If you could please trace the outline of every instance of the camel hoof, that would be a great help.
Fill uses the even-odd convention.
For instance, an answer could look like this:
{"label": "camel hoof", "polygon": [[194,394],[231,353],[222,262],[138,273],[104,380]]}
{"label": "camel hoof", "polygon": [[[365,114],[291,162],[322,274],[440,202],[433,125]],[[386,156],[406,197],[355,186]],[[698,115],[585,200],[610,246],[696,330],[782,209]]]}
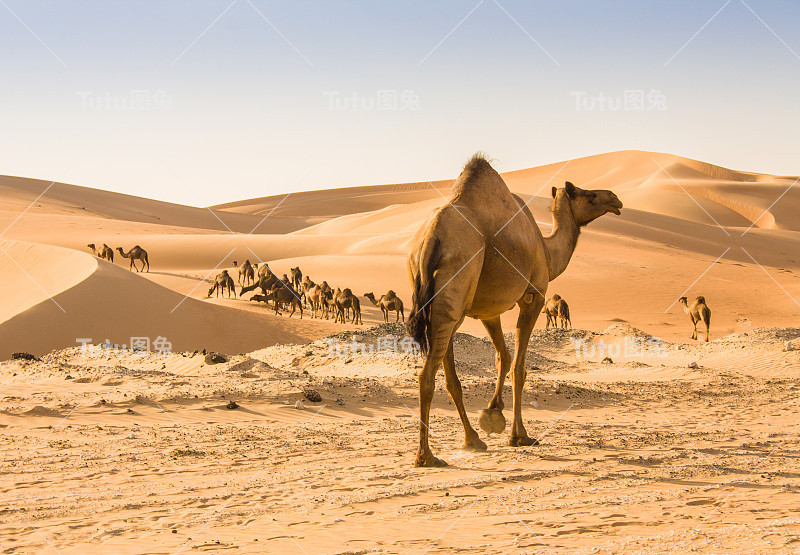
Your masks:
{"label": "camel hoof", "polygon": [[476,437],[466,441],[463,447],[464,450],[473,451],[485,451],[489,448],[486,443],[476,436]]}
{"label": "camel hoof", "polygon": [[539,445],[539,441],[526,436],[520,436],[516,437],[512,436],[509,440],[509,445],[513,447]]}
{"label": "camel hoof", "polygon": [[449,465],[446,462],[436,457],[431,454],[423,455],[421,454],[417,456],[415,463],[415,467],[422,468],[428,468],[445,467]]}
{"label": "camel hoof", "polygon": [[500,409],[482,409],[478,422],[481,429],[488,434],[495,433],[499,433],[503,432],[506,426],[506,421]]}

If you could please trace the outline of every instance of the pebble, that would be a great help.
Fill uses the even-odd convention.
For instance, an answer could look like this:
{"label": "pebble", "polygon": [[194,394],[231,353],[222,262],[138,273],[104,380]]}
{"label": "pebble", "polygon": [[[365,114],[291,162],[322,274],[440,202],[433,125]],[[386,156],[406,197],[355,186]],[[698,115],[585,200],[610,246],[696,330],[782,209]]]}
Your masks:
{"label": "pebble", "polygon": [[302,400],[298,400],[295,404],[295,408],[299,410],[303,410],[305,409],[305,405],[303,401]]}

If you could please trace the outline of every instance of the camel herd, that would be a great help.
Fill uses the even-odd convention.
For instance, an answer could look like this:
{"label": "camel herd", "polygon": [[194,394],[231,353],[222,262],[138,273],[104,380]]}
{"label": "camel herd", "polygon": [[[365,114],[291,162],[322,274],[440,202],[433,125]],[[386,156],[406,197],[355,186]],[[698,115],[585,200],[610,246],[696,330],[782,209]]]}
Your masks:
{"label": "camel herd", "polygon": [[[335,322],[362,324],[361,306],[359,298],[348,288],[333,288],[325,281],[317,284],[301,271],[299,267],[290,268],[291,277],[286,274],[279,278],[270,268],[268,264],[252,264],[247,260],[241,265],[233,261],[234,268],[238,274],[238,283],[241,287],[239,298],[243,298],[246,293],[260,289],[261,293],[254,294],[249,300],[267,303],[272,301],[275,314],[279,316],[281,308],[290,307],[289,318],[298,310],[302,320],[304,308],[310,308],[313,318],[322,318],[329,319],[332,315]],[[403,301],[390,289],[386,294],[377,299],[373,293],[367,293],[363,296],[381,310],[385,322],[389,322],[389,313],[394,311],[397,321],[405,321]],[[214,294],[236,298],[235,282],[226,269],[215,277],[207,296]]]}

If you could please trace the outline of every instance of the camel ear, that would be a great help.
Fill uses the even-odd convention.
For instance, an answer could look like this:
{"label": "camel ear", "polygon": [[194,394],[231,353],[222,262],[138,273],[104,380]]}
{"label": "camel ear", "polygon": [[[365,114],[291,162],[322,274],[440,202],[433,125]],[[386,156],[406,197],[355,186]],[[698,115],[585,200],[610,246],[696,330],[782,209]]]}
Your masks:
{"label": "camel ear", "polygon": [[570,199],[574,199],[576,195],[576,188],[571,182],[567,181],[565,184],[565,188],[568,195]]}
{"label": "camel ear", "polygon": [[556,197],[557,189],[554,185],[552,188],[552,195],[554,199]]}

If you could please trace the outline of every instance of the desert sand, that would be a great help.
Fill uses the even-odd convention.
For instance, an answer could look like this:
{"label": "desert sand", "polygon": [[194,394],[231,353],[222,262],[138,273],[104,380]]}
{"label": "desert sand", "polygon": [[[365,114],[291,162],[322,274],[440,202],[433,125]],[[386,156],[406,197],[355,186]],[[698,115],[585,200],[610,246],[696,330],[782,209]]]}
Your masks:
{"label": "desert sand", "polygon": [[[0,176],[0,269],[6,293],[0,305],[0,426],[3,434],[0,483],[1,539],[5,552],[63,551],[172,552],[230,549],[254,552],[359,553],[374,552],[662,552],[717,551],[796,552],[800,540],[798,439],[800,271],[800,194],[794,178],[732,170],[670,154],[626,150],[502,174],[511,189],[527,201],[544,234],[551,230],[550,189],[569,180],[583,188],[611,188],[626,204],[621,216],[606,216],[586,227],[567,271],[547,290],[569,300],[574,330],[546,330],[540,317],[529,349],[525,425],[543,444],[526,449],[508,448],[505,435],[490,436],[486,454],[461,451],[462,430],[440,377],[434,402],[433,447],[452,466],[436,470],[412,468],[417,438],[416,374],[423,359],[404,352],[329,356],[329,342],[376,344],[378,336],[403,341],[401,324],[384,324],[380,311],[361,296],[364,326],[282,314],[242,298],[205,298],[212,278],[224,268],[234,276],[233,261],[267,262],[279,276],[298,266],[315,281],[379,295],[392,288],[411,307],[405,264],[411,238],[433,209],[445,203],[450,181],[323,190],[232,202],[207,208],[184,206],[65,184]],[[471,419],[485,406],[494,384],[494,353],[480,322],[466,321],[456,343],[456,359]],[[676,300],[704,294],[713,312],[710,344],[690,340],[691,324]],[[135,273],[117,252],[113,264],[91,255],[87,243],[128,249],[137,243],[149,252],[151,272]],[[169,342],[173,353],[101,350],[103,343],[130,346],[132,336]],[[319,392],[323,401],[294,406],[308,388]],[[202,350],[225,353],[227,362],[205,364]],[[6,360],[21,350],[37,356],[39,361]],[[514,310],[503,316],[505,332],[513,332]]]}

